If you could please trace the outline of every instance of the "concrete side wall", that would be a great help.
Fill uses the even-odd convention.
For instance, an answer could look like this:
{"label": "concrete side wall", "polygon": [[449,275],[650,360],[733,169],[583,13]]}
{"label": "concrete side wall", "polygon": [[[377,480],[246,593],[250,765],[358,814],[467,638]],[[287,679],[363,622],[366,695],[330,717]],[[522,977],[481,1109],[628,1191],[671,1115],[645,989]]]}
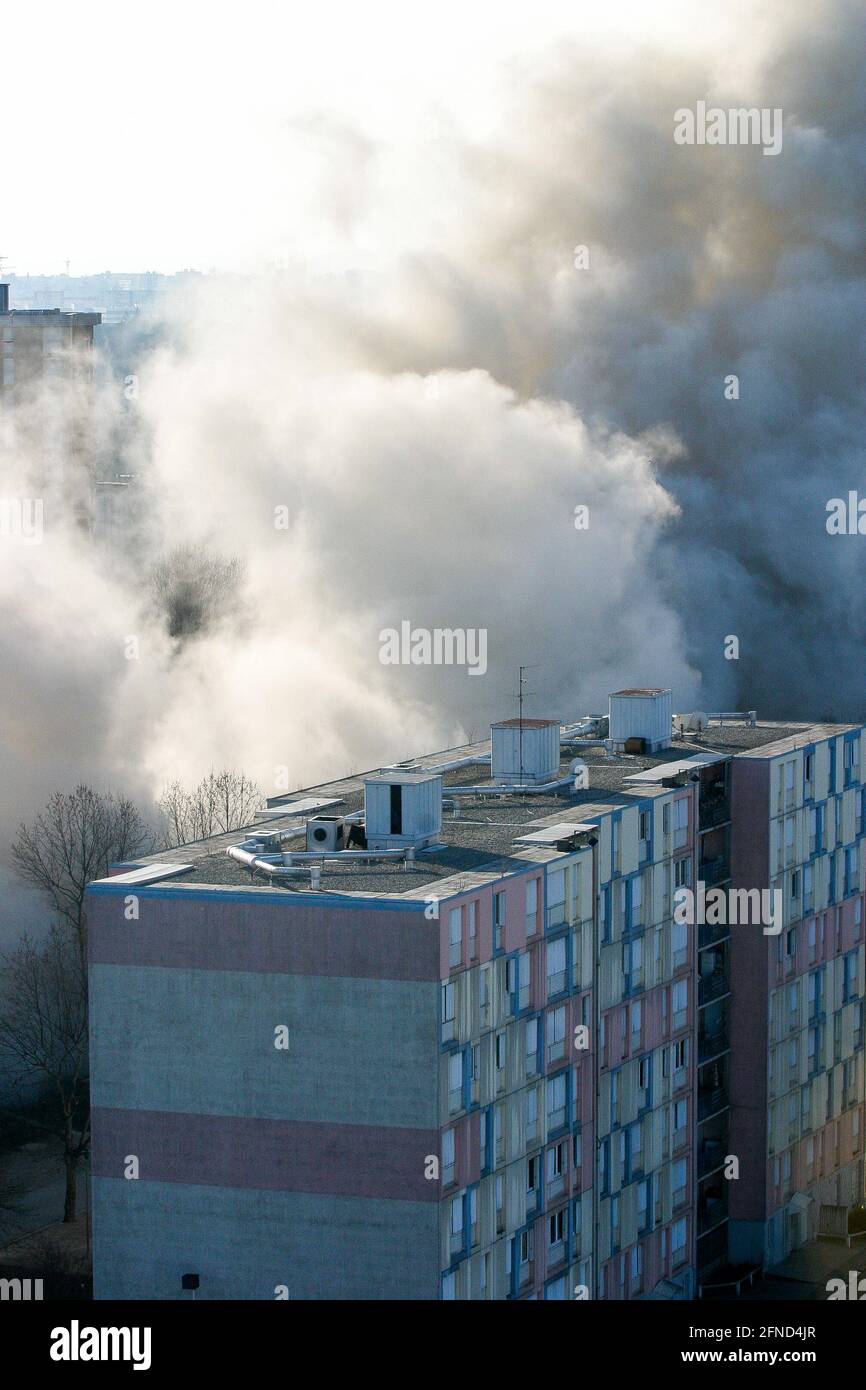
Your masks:
{"label": "concrete side wall", "polygon": [[[239,1115],[361,1125],[437,1127],[438,986],[433,983],[105,965],[91,965],[92,1102],[94,1106],[221,1115]],[[275,1028],[288,1027],[288,1049],[275,1048]]]}
{"label": "concrete side wall", "polygon": [[94,1296],[98,1299],[190,1299],[180,1288],[183,1273],[198,1273],[201,1282],[196,1299],[274,1299],[276,1286],[287,1285],[290,1299],[435,1299],[438,1295],[438,1206],[434,1203],[382,1201],[281,1192],[93,1178]]}
{"label": "concrete side wall", "polygon": [[[123,887],[89,895],[95,1290],[98,1298],[179,1298],[181,1273],[200,1273],[203,1298],[273,1298],[277,1283],[299,1298],[435,1298],[438,1288],[438,1183],[425,1179],[426,1155],[438,1152],[439,925],[416,910],[311,906],[290,894],[187,894],[171,887],[140,892],[138,919],[125,920]],[[274,1046],[282,1027],[288,1028],[288,1048]],[[138,1177],[129,1177],[131,1154],[138,1160]]]}

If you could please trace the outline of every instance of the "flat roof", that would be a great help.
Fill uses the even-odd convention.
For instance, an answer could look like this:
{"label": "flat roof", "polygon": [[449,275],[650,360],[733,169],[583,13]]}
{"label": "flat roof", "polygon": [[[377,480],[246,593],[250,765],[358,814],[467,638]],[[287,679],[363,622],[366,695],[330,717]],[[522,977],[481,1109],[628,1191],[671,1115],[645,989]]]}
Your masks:
{"label": "flat roof", "polygon": [[669,689],[663,688],[628,688],[612,692],[613,696],[646,697],[657,695],[663,693],[671,693]]}
{"label": "flat roof", "polygon": [[[445,798],[452,788],[482,786],[486,791],[455,798],[455,813],[445,808],[439,844],[417,850],[414,862],[345,860],[324,861],[318,893],[376,898],[422,899],[432,891],[442,898],[558,858],[554,839],[565,839],[616,809],[667,794],[658,781],[673,768],[690,768],[737,756],[769,756],[862,726],[764,721],[753,726],[747,723],[712,724],[705,731],[679,736],[655,754],[611,755],[599,744],[562,750],[557,776],[565,785],[520,794],[495,785],[479,766],[490,759],[490,739],[421,756],[413,761],[413,772],[378,768],[285,795],[243,827],[137,860],[141,882],[171,875],[173,891],[187,887],[238,888],[273,893],[276,882],[230,858],[225,850],[249,837],[277,830],[294,830],[301,839],[307,816],[326,805],[340,804],[339,814],[349,816],[364,809],[364,782],[442,778]],[[576,751],[587,767],[590,786],[578,789],[569,775]],[[283,891],[309,893],[308,883],[288,878],[279,884]],[[439,764],[462,759],[469,764],[438,773]],[[122,875],[102,882],[108,885],[124,880]]]}
{"label": "flat roof", "polygon": [[538,718],[523,718],[515,717],[504,720],[494,722],[491,726],[493,728],[503,728],[516,727],[533,728],[535,729],[549,727],[552,725],[559,727],[559,721],[554,719]]}

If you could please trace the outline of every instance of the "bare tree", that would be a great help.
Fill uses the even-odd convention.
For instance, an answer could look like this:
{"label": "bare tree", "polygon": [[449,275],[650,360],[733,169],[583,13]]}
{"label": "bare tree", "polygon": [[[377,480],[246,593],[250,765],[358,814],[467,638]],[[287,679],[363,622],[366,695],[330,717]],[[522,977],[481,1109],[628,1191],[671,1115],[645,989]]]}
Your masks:
{"label": "bare tree", "polygon": [[31,824],[21,824],[11,852],[17,871],[22,878],[46,893],[56,914],[72,928],[83,953],[85,937],[83,904],[86,887],[90,881],[105,876],[111,863],[124,861],[152,848],[152,833],[132,801],[122,796],[100,793],[82,784],[70,793],[55,792],[44,809]]}
{"label": "bare tree", "polygon": [[194,789],[188,791],[177,780],[167,785],[157,803],[163,819],[164,846],[168,848],[238,828],[249,823],[255,811],[262,805],[263,797],[257,785],[242,772],[225,769],[219,772],[211,771]]}
{"label": "bare tree", "polygon": [[228,608],[236,606],[245,570],[243,562],[237,557],[226,557],[192,545],[183,545],[175,548],[153,567],[150,579],[152,600],[170,636],[182,641],[205,631]]}
{"label": "bare tree", "polygon": [[66,1175],[64,1223],[75,1220],[78,1166],[89,1148],[90,1137],[87,1052],[88,1030],[86,977],[83,959],[75,939],[65,926],[54,924],[45,942],[35,943],[26,935],[15,950],[0,956],[0,1056],[8,1066],[12,1086],[29,1085],[40,1079],[48,1084],[58,1103],[42,1121],[30,1121],[35,1127],[56,1136],[62,1142]]}

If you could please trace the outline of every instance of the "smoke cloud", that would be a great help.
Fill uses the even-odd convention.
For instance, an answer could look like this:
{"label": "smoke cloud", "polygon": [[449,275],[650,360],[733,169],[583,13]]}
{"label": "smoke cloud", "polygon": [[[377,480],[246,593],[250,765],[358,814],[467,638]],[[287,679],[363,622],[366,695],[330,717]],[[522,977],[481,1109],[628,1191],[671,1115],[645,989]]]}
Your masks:
{"label": "smoke cloud", "polygon": [[[764,717],[863,717],[859,539],[826,535],[826,501],[858,486],[864,434],[864,53],[856,6],[829,2],[803,21],[772,5],[773,26],[721,56],[599,51],[562,43],[506,73],[496,129],[471,136],[442,108],[418,137],[392,149],[316,113],[282,132],[274,184],[299,148],[320,173],[318,196],[293,210],[310,252],[258,276],[211,277],[165,307],[164,331],[136,359],[134,400],[108,375],[96,389],[100,447],[138,480],[130,499],[135,523],[110,546],[80,532],[68,510],[48,517],[42,545],[0,545],[4,743],[0,813],[9,828],[58,788],[83,779],[152,800],[169,779],[197,780],[212,766],[240,766],[265,789],[304,784],[482,735],[489,720],[513,714],[518,664],[529,665],[529,712],[565,718],[604,709],[607,692],[625,684],[671,684],[677,709],[757,707]],[[677,147],[673,113],[698,101],[783,109],[784,147],[770,160],[756,147]],[[406,620],[416,628],[487,629],[488,673],[475,680],[462,668],[381,664],[379,633]],[[166,557],[200,554],[205,573],[238,562],[196,609],[194,562],[187,565],[183,603],[198,615],[178,637],[151,583]],[[6,432],[4,493],[31,488],[35,458]],[[740,638],[739,661],[723,656],[729,634]],[[726,400],[725,379],[734,375],[740,397]]]}

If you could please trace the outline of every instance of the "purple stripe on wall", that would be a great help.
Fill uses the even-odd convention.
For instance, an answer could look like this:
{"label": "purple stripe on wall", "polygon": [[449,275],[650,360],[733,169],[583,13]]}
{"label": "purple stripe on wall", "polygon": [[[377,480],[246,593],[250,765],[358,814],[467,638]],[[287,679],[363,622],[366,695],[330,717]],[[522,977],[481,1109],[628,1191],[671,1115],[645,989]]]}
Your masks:
{"label": "purple stripe on wall", "polygon": [[186,1184],[414,1201],[438,1201],[438,1182],[424,1179],[425,1156],[439,1153],[439,1138],[436,1130],[330,1124],[96,1107],[92,1113],[94,1176],[123,1178],[125,1161],[132,1154],[139,1159],[139,1180]]}
{"label": "purple stripe on wall", "polygon": [[416,911],[310,906],[292,903],[221,901],[216,893],[213,901],[141,894],[138,899],[138,921],[125,920],[123,894],[91,895],[86,899],[90,963],[259,972],[397,980],[439,980],[439,924]]}

